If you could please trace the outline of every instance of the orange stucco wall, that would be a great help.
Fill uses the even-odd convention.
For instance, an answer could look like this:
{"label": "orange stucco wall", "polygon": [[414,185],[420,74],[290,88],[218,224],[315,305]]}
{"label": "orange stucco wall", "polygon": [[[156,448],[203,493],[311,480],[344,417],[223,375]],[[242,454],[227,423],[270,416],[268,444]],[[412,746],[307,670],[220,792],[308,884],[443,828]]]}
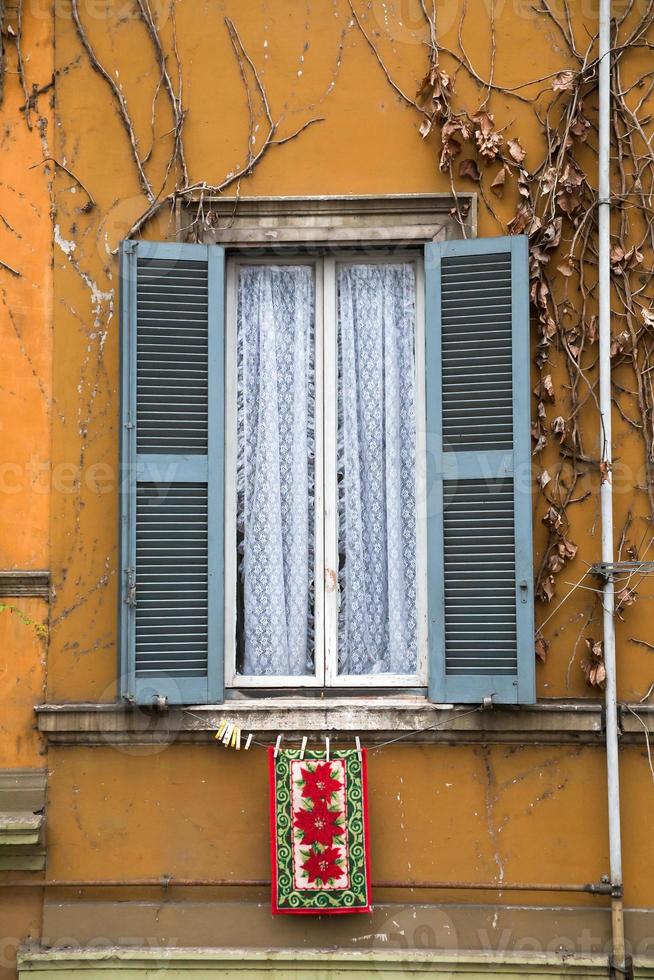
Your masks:
{"label": "orange stucco wall", "polygon": [[[45,87],[56,72],[56,104],[49,89],[38,96],[29,132],[19,110],[23,97],[15,74],[7,74],[0,140],[0,257],[21,275],[0,268],[0,315],[5,343],[0,368],[0,567],[51,569],[53,588],[46,642],[37,627],[46,617],[44,600],[6,600],[24,613],[0,610],[0,767],[44,765],[43,748],[35,733],[32,706],[41,701],[112,701],[116,690],[118,383],[117,244],[145,207],[125,131],[105,79],[92,69],[65,0],[54,7],[36,1],[25,8],[24,40],[28,82]],[[257,2],[182,0],[175,7],[175,31],[188,113],[184,125],[190,178],[216,183],[246,162],[247,102],[224,19],[231,17],[262,78],[281,139],[315,116],[321,119],[287,145],[273,146],[240,187],[241,196],[450,192],[449,178],[438,171],[438,135],[421,140],[418,114],[393,91],[343,0],[263,0]],[[371,756],[370,785],[374,873],[381,878],[427,878],[591,881],[608,871],[604,759],[601,749],[564,746],[494,747],[406,746]],[[160,751],[58,746],[49,750],[48,876],[92,878],[166,874],[258,878],[267,876],[266,774],[262,754],[229,755],[211,746],[176,745]],[[78,8],[91,48],[124,93],[142,153],[152,146],[148,169],[155,187],[165,184],[172,117],[162,94],[152,106],[159,70],[132,3],[83,1]],[[566,66],[557,30],[532,16],[530,2],[496,3],[496,77],[507,88]],[[654,907],[654,870],[650,843],[654,817],[650,772],[643,751],[635,746],[623,752],[626,901],[631,906]],[[538,610],[552,644],[547,664],[537,669],[541,698],[594,698],[579,667],[586,654],[581,632],[592,595],[580,589],[561,607]],[[411,98],[426,67],[418,0],[386,5],[375,0],[365,22],[395,80]],[[640,600],[618,625],[619,689],[624,700],[641,699],[652,681],[652,652],[628,641],[649,636],[651,585],[643,582]],[[615,500],[617,535],[631,510],[636,538],[645,532],[646,500],[633,489],[641,480],[643,445],[616,417],[616,448],[622,469]],[[560,578],[560,598],[599,555],[598,479],[590,472],[583,486],[593,492],[569,513],[579,554]],[[520,138],[534,167],[543,151],[543,137],[532,106],[496,93],[490,102],[499,123]],[[491,71],[488,4],[476,1],[462,29],[467,52],[483,78]],[[0,933],[28,935],[38,917],[33,898],[21,905],[0,891]],[[518,190],[513,187],[489,209],[479,201],[479,235],[499,235],[515,211]],[[442,41],[454,48],[462,6],[456,2],[440,5]],[[486,93],[460,73],[455,80],[456,101],[474,109]],[[157,2],[169,70],[177,80],[171,13]],[[588,446],[596,453],[599,424],[591,401],[579,413]],[[175,235],[171,217],[163,213],[144,233],[153,239]],[[554,351],[552,371],[565,415],[565,360]],[[596,14],[574,3],[574,26],[581,36]],[[535,519],[537,562],[544,543],[540,501]],[[527,903],[554,904],[553,898],[535,894]],[[70,173],[41,162],[54,156]],[[572,897],[570,904],[588,905],[599,900]],[[15,70],[15,51],[8,42],[8,65]],[[476,190],[465,178],[459,188]]]}

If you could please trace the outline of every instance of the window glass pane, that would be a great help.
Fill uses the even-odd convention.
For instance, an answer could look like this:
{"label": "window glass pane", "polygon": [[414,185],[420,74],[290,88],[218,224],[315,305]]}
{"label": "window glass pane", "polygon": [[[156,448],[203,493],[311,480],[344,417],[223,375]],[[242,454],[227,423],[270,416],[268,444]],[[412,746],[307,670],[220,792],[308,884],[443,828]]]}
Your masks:
{"label": "window glass pane", "polygon": [[338,277],[338,452],[340,600],[339,617],[339,673],[353,675],[392,673],[413,674],[417,669],[415,419],[415,277],[413,264],[377,264],[339,265]]}
{"label": "window glass pane", "polygon": [[237,335],[237,493],[238,595],[237,672],[250,675],[304,675],[313,673],[314,511],[314,455],[315,407],[314,348],[315,292],[312,266],[240,266],[238,284]]}

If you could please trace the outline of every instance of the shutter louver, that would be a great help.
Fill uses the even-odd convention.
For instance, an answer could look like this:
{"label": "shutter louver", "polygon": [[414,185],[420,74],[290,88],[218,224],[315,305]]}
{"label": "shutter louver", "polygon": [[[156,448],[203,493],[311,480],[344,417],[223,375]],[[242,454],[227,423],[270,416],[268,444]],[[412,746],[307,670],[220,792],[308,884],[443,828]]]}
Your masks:
{"label": "shutter louver", "polygon": [[426,251],[427,323],[427,388],[430,482],[428,529],[429,555],[430,689],[433,700],[476,703],[489,695],[497,702],[513,703],[534,701],[533,594],[529,420],[529,344],[528,255],[525,237],[428,245]]}
{"label": "shutter louver", "polygon": [[208,270],[206,262],[175,262],[168,259],[137,259],[137,449],[139,453],[206,454],[208,443]]}
{"label": "shutter louver", "polygon": [[121,500],[123,592],[121,599],[121,690],[126,698],[146,705],[163,696],[171,703],[205,703],[222,699],[223,600],[224,312],[224,253],[220,247],[125,242],[122,253],[122,295],[123,427]]}

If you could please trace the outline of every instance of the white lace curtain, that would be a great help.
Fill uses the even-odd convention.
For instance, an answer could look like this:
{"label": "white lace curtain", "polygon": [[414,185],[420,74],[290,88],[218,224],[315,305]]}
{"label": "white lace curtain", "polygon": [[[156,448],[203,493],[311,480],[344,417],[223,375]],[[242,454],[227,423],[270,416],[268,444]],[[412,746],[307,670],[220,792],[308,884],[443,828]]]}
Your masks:
{"label": "white lace curtain", "polygon": [[253,265],[240,268],[238,291],[237,344],[238,385],[237,390],[238,448],[237,470],[239,547],[242,606],[241,672],[248,675],[301,675],[313,672],[314,494],[314,274],[311,266]]}
{"label": "white lace curtain", "polygon": [[[339,673],[344,674],[412,674],[416,669],[415,365],[415,276],[411,263],[338,265],[338,406],[325,404],[325,414],[338,411],[339,623]],[[315,379],[313,267],[297,265],[243,265],[239,272],[237,330],[237,454],[240,623],[240,673],[261,676],[296,676],[313,673]],[[326,328],[326,344],[334,332]]]}
{"label": "white lace curtain", "polygon": [[416,582],[415,374],[415,278],[412,264],[356,264],[340,266],[338,278],[339,362],[339,534],[341,602],[339,612],[339,674],[415,674],[417,657]]}

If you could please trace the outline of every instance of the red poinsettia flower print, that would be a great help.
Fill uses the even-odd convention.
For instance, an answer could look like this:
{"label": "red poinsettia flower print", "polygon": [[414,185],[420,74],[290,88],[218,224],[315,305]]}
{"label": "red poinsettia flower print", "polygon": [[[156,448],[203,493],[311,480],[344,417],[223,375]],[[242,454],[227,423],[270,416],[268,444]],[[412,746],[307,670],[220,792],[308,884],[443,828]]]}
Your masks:
{"label": "red poinsettia flower print", "polygon": [[322,885],[326,885],[330,879],[334,879],[339,878],[342,874],[342,870],[337,861],[340,855],[339,849],[335,847],[330,846],[321,851],[314,851],[302,865],[303,870],[306,871],[310,883],[313,884],[316,880],[320,881]]}
{"label": "red poinsettia flower print", "polygon": [[341,827],[336,824],[342,812],[329,810],[323,801],[316,801],[311,809],[302,809],[297,812],[294,822],[295,827],[303,833],[302,843],[306,845],[317,843],[323,845],[331,845],[335,837],[340,835],[343,831]]}
{"label": "red poinsettia flower print", "polygon": [[313,771],[306,768],[301,769],[304,785],[302,789],[302,796],[313,801],[329,801],[333,793],[342,788],[342,782],[332,776],[330,763],[318,763]]}

